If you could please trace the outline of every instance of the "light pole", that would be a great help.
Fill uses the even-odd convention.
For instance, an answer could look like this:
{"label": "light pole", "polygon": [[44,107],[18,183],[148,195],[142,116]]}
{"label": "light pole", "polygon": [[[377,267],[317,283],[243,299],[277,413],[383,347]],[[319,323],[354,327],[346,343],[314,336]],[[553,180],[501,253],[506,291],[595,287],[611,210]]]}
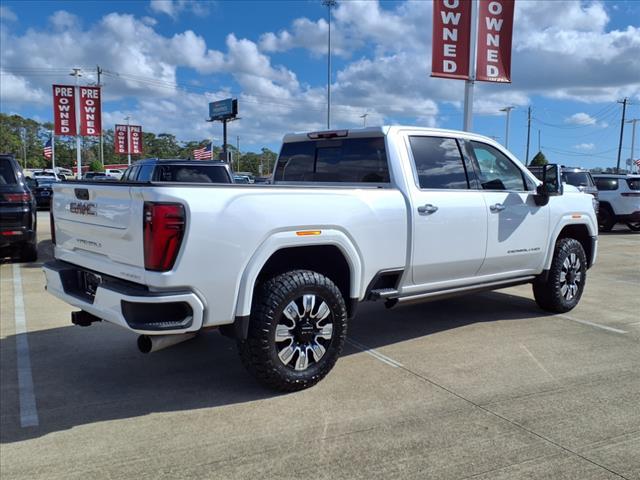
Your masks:
{"label": "light pole", "polygon": [[366,126],[366,122],[367,116],[370,114],[366,113],[362,115],[359,117],[363,119],[363,128],[367,127]]}
{"label": "light pole", "polygon": [[322,0],[322,4],[327,7],[328,15],[328,50],[327,73],[327,129],[330,129],[330,117],[331,95],[331,8],[337,5],[337,0]]}
{"label": "light pole", "polygon": [[76,132],[76,149],[77,171],[77,178],[82,178],[82,165],[81,154],[80,137],[79,106],[79,98],[80,94],[79,89],[79,82],[82,75],[82,70],[79,68],[72,68],[73,72],[69,75],[76,77],[75,96],[75,110]]}
{"label": "light pole", "polygon": [[506,123],[505,144],[505,148],[509,149],[508,148],[509,136],[509,132],[510,114],[511,110],[515,108],[514,106],[509,106],[499,110],[506,113]]}

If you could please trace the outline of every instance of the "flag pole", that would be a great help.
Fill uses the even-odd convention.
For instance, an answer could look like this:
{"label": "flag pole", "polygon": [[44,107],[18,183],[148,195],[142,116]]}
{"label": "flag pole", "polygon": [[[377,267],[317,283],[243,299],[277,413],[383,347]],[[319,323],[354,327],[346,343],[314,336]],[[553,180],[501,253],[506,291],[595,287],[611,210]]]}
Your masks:
{"label": "flag pole", "polygon": [[56,170],[55,169],[55,137],[54,130],[50,130],[51,138],[51,142],[52,162],[52,170],[57,174]]}

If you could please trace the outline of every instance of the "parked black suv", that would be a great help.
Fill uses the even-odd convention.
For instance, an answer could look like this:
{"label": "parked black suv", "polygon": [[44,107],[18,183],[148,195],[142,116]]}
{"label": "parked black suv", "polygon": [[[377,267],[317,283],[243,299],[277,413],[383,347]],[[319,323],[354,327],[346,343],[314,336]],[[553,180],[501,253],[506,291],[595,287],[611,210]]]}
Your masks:
{"label": "parked black suv", "polygon": [[211,183],[233,183],[233,178],[228,164],[221,161],[168,159],[151,158],[138,161],[126,170],[120,180],[126,182],[146,182],[150,181],[163,182]]}
{"label": "parked black suv", "polygon": [[12,155],[0,154],[0,248],[14,248],[18,250],[21,260],[30,262],[37,260],[37,237],[36,233],[37,221],[37,211],[35,199],[26,183],[21,167]]}

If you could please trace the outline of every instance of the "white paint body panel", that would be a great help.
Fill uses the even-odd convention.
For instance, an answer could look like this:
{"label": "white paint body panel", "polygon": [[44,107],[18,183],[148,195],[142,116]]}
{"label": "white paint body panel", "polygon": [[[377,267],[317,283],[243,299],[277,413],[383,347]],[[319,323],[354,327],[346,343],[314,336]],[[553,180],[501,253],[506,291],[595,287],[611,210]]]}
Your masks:
{"label": "white paint body panel", "polygon": [[[398,289],[401,295],[410,295],[539,273],[549,265],[556,237],[566,224],[587,224],[590,235],[597,236],[597,226],[590,196],[580,193],[568,193],[560,197],[552,197],[548,205],[534,212],[532,194],[522,196],[520,205],[502,217],[491,217],[486,191],[421,191],[416,185],[405,141],[407,134],[438,135],[464,139],[477,139],[494,146],[511,158],[533,182],[539,183],[515,158],[490,139],[469,133],[402,127],[383,127],[360,130],[353,135],[385,134],[392,184],[387,188],[363,187],[252,185],[203,185],[63,184],[54,186],[53,208],[57,241],[55,255],[57,259],[108,275],[145,285],[153,292],[164,292],[169,302],[176,291],[184,292],[201,317],[190,329],[233,323],[235,317],[249,315],[255,281],[261,269],[272,254],[282,248],[313,245],[334,245],[341,251],[347,260],[351,272],[350,297],[362,300],[371,281],[382,270],[399,269],[405,271]],[[164,273],[145,271],[143,245],[143,202],[178,202],[186,207],[186,230],[181,249],[173,269]],[[127,328],[118,311],[118,300],[99,290],[93,306],[81,305],[78,299],[65,294],[54,272],[46,271],[49,291],[65,301]],[[89,216],[70,213],[69,204],[76,201],[74,188],[87,188],[97,215]],[[534,245],[541,250],[528,255],[503,256],[504,248],[517,249]],[[417,206],[435,202],[440,209],[432,216],[418,215]],[[321,230],[318,236],[297,236],[296,231]],[[504,243],[501,221],[513,229]],[[300,133],[285,136],[285,142],[305,137]],[[519,214],[528,220],[512,223]]]}

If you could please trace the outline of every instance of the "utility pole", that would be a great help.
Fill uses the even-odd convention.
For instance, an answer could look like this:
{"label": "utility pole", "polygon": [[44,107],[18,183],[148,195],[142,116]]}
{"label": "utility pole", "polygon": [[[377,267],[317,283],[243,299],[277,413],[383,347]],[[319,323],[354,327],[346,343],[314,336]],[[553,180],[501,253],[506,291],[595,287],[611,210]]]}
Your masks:
{"label": "utility pole", "polygon": [[513,106],[508,106],[504,108],[499,111],[506,112],[506,124],[505,143],[505,148],[507,148],[508,150],[509,134],[510,113],[515,107]]}
{"label": "utility pole", "polygon": [[541,142],[540,137],[541,139],[541,131],[542,130],[538,129],[538,151],[541,152]]}
{"label": "utility pole", "polygon": [[235,171],[240,171],[240,136],[237,136],[236,140],[237,140],[237,162],[237,170]]}
{"label": "utility pole", "polygon": [[[100,160],[103,167],[104,167],[104,151],[103,136],[102,123],[102,119],[100,118],[101,129],[100,132]],[[97,78],[97,86],[100,87],[101,85],[101,76],[103,71],[102,70],[99,65],[96,66]],[[100,96],[101,100],[102,98],[102,93]]]}
{"label": "utility pole", "polygon": [[337,6],[337,0],[322,0],[322,4],[327,7],[328,15],[328,50],[327,73],[327,129],[330,129],[330,119],[331,97],[331,11],[332,7]]}
{"label": "utility pole", "polygon": [[525,165],[529,165],[529,153],[530,141],[531,119],[531,106],[529,106],[528,109],[528,116],[527,137],[526,152],[525,161]]}
{"label": "utility pole", "polygon": [[632,131],[631,152],[630,156],[631,162],[631,169],[633,170],[635,166],[637,171],[638,170],[638,166],[634,163],[634,159],[635,139],[636,127],[636,123],[640,122],[640,119],[636,118],[637,119],[632,119],[626,122],[632,124]]}
{"label": "utility pole", "polygon": [[626,97],[621,101],[616,102],[618,103],[622,103],[623,107],[621,122],[620,135],[618,151],[617,160],[616,172],[618,175],[619,171],[621,153],[623,137],[625,118],[626,111],[626,107],[628,100]]}
{"label": "utility pole", "polygon": [[22,145],[23,161],[23,168],[27,169],[26,150],[26,128],[21,126],[20,131],[20,136]]}
{"label": "utility pole", "polygon": [[76,80],[75,93],[75,112],[76,128],[76,152],[77,174],[78,179],[82,178],[82,163],[81,156],[80,133],[80,120],[79,116],[80,112],[79,101],[80,94],[79,89],[79,83],[82,72],[80,68],[73,68],[73,72],[69,75],[75,76]]}
{"label": "utility pole", "polygon": [[363,128],[367,127],[366,126],[366,119],[368,115],[368,113],[366,113],[362,115],[359,117],[363,119]]}

